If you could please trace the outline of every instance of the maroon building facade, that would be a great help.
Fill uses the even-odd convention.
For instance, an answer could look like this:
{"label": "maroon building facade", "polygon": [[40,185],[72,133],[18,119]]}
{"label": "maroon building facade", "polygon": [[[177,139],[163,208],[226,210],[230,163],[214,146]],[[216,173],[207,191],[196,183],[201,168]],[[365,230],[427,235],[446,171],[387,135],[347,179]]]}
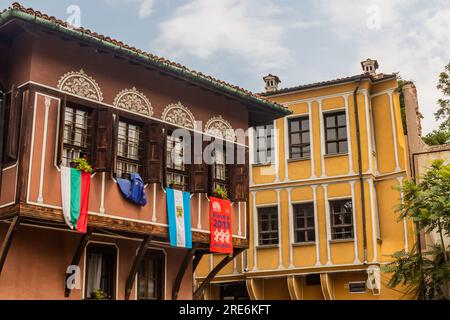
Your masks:
{"label": "maroon building facade", "polygon": [[[74,29],[63,22],[36,11],[15,4],[0,14],[0,80],[2,95],[0,142],[2,158],[0,206],[0,299],[82,299],[95,298],[126,299],[191,299],[198,296],[202,288],[193,288],[192,274],[202,255],[209,253],[209,197],[214,186],[222,184],[228,188],[232,201],[232,222],[234,255],[224,257],[222,266],[231,261],[248,246],[247,217],[248,178],[246,164],[205,164],[171,163],[167,154],[180,146],[180,141],[171,138],[170,133],[179,128],[186,129],[192,136],[196,134],[232,143],[235,149],[247,150],[247,141],[219,134],[269,122],[288,113],[284,108],[244,90],[84,29]],[[97,170],[92,174],[88,212],[88,233],[81,234],[69,229],[63,221],[60,168],[85,155]],[[193,249],[172,248],[168,243],[168,228],[165,187],[169,186],[191,192],[190,209]],[[117,184],[117,178],[127,178],[133,172],[139,172],[144,181],[148,204],[142,208],[123,199]],[[73,274],[75,287],[68,288],[65,281]]]}

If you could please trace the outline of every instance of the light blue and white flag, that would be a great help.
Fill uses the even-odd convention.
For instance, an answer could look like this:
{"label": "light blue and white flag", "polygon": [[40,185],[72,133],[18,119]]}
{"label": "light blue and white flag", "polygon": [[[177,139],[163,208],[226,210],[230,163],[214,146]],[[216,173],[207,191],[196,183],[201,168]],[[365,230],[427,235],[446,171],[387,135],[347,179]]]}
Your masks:
{"label": "light blue and white flag", "polygon": [[190,213],[190,193],[168,188],[166,190],[167,205],[169,228],[170,245],[175,247],[192,248],[191,220]]}

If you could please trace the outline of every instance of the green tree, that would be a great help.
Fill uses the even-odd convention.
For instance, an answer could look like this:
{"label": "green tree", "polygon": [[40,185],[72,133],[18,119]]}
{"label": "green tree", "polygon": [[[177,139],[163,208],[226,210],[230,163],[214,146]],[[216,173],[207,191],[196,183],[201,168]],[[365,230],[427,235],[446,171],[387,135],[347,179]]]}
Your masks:
{"label": "green tree", "polygon": [[427,134],[424,138],[423,136],[423,141],[427,144],[431,146],[437,145],[441,145],[445,144],[450,143],[450,130],[439,128],[441,129],[439,129]]}
{"label": "green tree", "polygon": [[450,278],[449,261],[449,248],[445,247],[444,236],[450,236],[450,165],[445,165],[443,160],[436,160],[432,165],[429,171],[422,177],[420,182],[407,181],[399,188],[403,193],[403,203],[399,206],[400,218],[408,218],[417,224],[416,232],[423,231],[427,232],[436,231],[439,236],[440,243],[430,248],[425,248],[424,252],[420,252],[419,243],[415,244],[414,249],[408,253],[403,251],[392,254],[393,261],[384,268],[385,272],[394,273],[387,286],[394,288],[401,284],[406,288],[406,293],[421,299],[431,299],[444,298]]}
{"label": "green tree", "polygon": [[442,92],[443,96],[442,98],[438,100],[439,108],[436,112],[435,115],[437,121],[442,120],[441,129],[445,130],[450,131],[450,62],[445,67],[444,71],[440,74],[438,82],[437,88]]}

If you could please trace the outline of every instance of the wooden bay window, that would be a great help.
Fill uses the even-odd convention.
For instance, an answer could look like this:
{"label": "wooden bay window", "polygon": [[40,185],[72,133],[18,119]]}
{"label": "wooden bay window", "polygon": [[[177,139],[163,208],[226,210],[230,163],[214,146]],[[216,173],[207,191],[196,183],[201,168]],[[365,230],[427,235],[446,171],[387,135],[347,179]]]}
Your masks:
{"label": "wooden bay window", "polygon": [[166,171],[165,176],[167,186],[171,186],[176,189],[179,189],[185,191],[189,191],[189,176],[190,174],[188,164],[185,164],[185,158],[184,154],[185,150],[185,144],[182,137],[172,136],[171,131],[167,131],[166,144],[166,163],[165,167]]}
{"label": "wooden bay window", "polygon": [[132,173],[138,173],[143,177],[143,157],[144,153],[143,148],[143,129],[141,125],[136,124],[124,119],[119,119],[117,131],[116,160],[116,176],[120,178],[129,179]]}
{"label": "wooden bay window", "polygon": [[74,104],[69,104],[64,110],[64,122],[62,162],[62,166],[69,166],[71,161],[84,157],[91,159],[92,123],[91,111]]}

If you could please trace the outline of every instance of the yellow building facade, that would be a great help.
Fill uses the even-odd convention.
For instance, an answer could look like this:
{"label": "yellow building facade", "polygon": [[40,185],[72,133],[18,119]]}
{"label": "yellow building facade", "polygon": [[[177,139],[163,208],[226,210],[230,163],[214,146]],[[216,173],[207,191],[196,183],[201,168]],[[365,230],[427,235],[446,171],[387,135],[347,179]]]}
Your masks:
{"label": "yellow building facade", "polygon": [[[391,254],[401,250],[410,250],[414,242],[414,226],[408,221],[399,219],[397,208],[403,195],[394,188],[408,178],[407,147],[404,137],[396,75],[376,74],[377,62],[369,59],[362,63],[364,74],[356,76],[286,89],[278,89],[279,78],[269,75],[266,79],[266,97],[289,108],[293,114],[273,122],[273,127],[255,129],[250,135],[251,153],[249,220],[250,248],[238,257],[218,274],[204,294],[204,299],[284,299],[301,300],[322,299],[326,300],[353,299],[405,299],[401,290],[390,290],[386,285],[390,277],[381,270]],[[203,257],[196,271],[196,279],[202,279],[220,262],[223,256],[213,255]]]}

